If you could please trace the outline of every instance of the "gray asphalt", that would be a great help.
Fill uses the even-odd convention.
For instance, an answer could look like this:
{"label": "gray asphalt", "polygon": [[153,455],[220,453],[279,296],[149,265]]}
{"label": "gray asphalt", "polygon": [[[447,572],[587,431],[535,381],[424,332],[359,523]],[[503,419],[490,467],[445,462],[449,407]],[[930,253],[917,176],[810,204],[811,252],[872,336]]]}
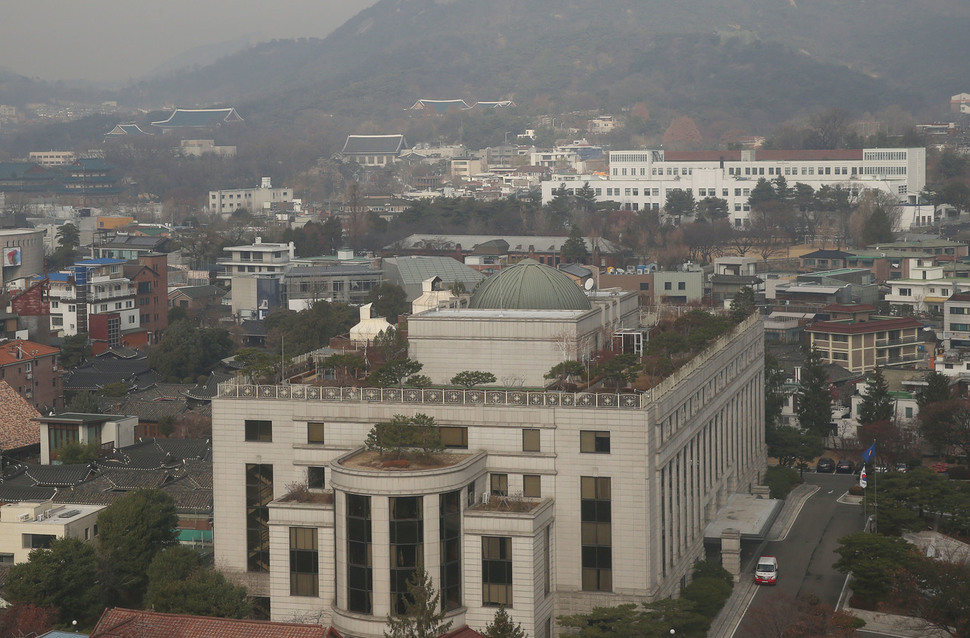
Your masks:
{"label": "gray asphalt", "polygon": [[[858,479],[852,475],[805,473],[805,483],[819,486],[819,490],[807,500],[785,539],[766,542],[761,548],[751,547],[751,559],[744,564],[748,572],[752,571],[756,554],[773,555],[779,560],[779,583],[773,587],[759,587],[736,632],[735,637],[755,636],[760,634],[759,619],[772,614],[773,598],[777,595],[794,598],[815,594],[825,604],[835,607],[838,603],[846,578],[832,566],[839,557],[835,552],[840,537],[863,530],[864,522],[861,506],[837,502]],[[743,573],[742,578],[751,578],[753,573]]]}

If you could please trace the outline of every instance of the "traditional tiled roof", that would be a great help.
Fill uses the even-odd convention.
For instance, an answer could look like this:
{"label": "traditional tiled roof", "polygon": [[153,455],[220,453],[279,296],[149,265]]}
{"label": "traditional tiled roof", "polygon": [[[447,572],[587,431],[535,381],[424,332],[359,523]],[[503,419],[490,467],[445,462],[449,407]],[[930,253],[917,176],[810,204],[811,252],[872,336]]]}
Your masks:
{"label": "traditional tiled roof", "polygon": [[40,444],[40,424],[33,420],[41,416],[37,410],[4,381],[0,380],[0,436],[0,449],[4,452]]}
{"label": "traditional tiled roof", "polygon": [[[393,244],[384,247],[386,251],[403,250],[454,250],[460,245],[463,251],[469,251],[480,244],[497,239],[505,240],[509,245],[509,252],[523,253],[528,252],[530,245],[539,253],[561,253],[562,246],[569,238],[565,236],[499,235],[425,234],[412,234]],[[598,237],[595,244],[603,254],[616,254],[620,252],[619,246],[608,240]],[[587,249],[592,253],[593,241],[589,238],[583,238]]]}
{"label": "traditional tiled roof", "polygon": [[517,106],[512,100],[503,100],[501,101],[478,101],[472,108],[478,108],[482,109],[487,108],[509,108]]}
{"label": "traditional tiled roof", "polygon": [[88,479],[92,475],[93,469],[86,464],[54,465],[24,464],[24,475],[32,481],[34,486],[41,487],[62,487],[76,485]]}
{"label": "traditional tiled roof", "polygon": [[316,625],[250,620],[244,620],[162,613],[149,611],[115,608],[105,610],[89,638],[339,638],[339,634],[320,625]]}
{"label": "traditional tiled roof", "polygon": [[201,385],[197,385],[190,389],[183,392],[186,397],[201,401],[211,401],[216,395],[218,391],[218,385],[223,382],[228,381],[234,378],[232,374],[213,372],[208,377],[205,384]]}
{"label": "traditional tiled roof", "polygon": [[799,258],[804,259],[808,258],[815,259],[846,259],[855,256],[854,254],[838,250],[825,250],[823,249],[804,254]]}
{"label": "traditional tiled roof", "polygon": [[400,154],[402,150],[410,148],[403,134],[396,134],[392,135],[348,135],[341,153],[345,155],[355,155]]}
{"label": "traditional tiled roof", "polygon": [[35,487],[30,485],[12,484],[5,482],[0,482],[0,501],[6,502],[29,501],[44,501],[52,499],[57,492],[57,489],[53,487]]}
{"label": "traditional tiled roof", "polygon": [[143,130],[136,124],[118,124],[104,135],[109,136],[140,135],[153,135]]}
{"label": "traditional tiled roof", "polygon": [[462,99],[418,99],[408,110],[424,111],[431,110],[441,113],[446,113],[456,110],[467,110],[471,107]]}
{"label": "traditional tiled roof", "polygon": [[244,121],[232,107],[217,109],[176,109],[167,120],[152,122],[152,126],[163,128],[189,127],[194,128],[208,127],[225,123],[231,123]]}
{"label": "traditional tiled roof", "polygon": [[142,356],[135,359],[119,359],[100,357],[86,362],[77,368],[70,371],[64,382],[64,390],[96,390],[112,383],[125,383],[140,388],[146,388],[158,382],[161,377],[148,367],[147,357]]}
{"label": "traditional tiled roof", "polygon": [[169,293],[169,298],[174,298],[180,296],[184,296],[190,299],[219,298],[225,297],[226,290],[218,286],[208,285],[201,285],[199,286],[188,286],[177,288]]}

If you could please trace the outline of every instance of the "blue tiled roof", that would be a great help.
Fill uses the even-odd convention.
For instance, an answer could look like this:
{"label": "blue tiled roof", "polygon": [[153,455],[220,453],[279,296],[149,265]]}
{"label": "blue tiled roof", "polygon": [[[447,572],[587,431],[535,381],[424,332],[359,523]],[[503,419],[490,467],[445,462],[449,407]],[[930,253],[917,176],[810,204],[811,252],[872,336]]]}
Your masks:
{"label": "blue tiled roof", "polygon": [[152,125],[162,128],[185,127],[206,127],[226,123],[244,121],[232,107],[219,109],[176,109],[168,119],[162,121],[152,122]]}

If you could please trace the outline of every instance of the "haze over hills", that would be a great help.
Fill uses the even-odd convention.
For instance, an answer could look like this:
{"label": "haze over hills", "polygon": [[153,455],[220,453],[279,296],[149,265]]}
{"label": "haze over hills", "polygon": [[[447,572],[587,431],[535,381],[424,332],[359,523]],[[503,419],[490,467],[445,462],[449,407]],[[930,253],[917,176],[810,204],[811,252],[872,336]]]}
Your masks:
{"label": "haze over hills", "polygon": [[248,102],[251,108],[321,109],[348,114],[390,115],[421,97],[462,97],[471,101],[514,98],[521,106],[546,110],[598,107],[612,111],[643,100],[649,107],[682,111],[697,116],[717,112],[730,119],[779,120],[829,105],[872,110],[895,103],[917,112],[941,112],[950,95],[970,88],[970,38],[970,4],[962,0],[695,0],[687,4],[653,0],[614,0],[596,5],[574,0],[384,0],[363,11],[324,40],[278,41],[256,46],[195,71],[141,84],[123,100],[200,104]]}

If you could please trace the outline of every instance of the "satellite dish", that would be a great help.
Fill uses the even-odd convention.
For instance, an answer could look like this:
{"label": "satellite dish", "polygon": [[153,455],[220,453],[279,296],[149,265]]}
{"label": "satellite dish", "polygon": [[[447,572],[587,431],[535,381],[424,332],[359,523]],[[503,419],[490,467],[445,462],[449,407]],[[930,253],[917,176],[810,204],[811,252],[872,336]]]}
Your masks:
{"label": "satellite dish", "polygon": [[591,291],[595,288],[595,283],[593,279],[591,278],[586,280],[584,287],[586,291]]}

